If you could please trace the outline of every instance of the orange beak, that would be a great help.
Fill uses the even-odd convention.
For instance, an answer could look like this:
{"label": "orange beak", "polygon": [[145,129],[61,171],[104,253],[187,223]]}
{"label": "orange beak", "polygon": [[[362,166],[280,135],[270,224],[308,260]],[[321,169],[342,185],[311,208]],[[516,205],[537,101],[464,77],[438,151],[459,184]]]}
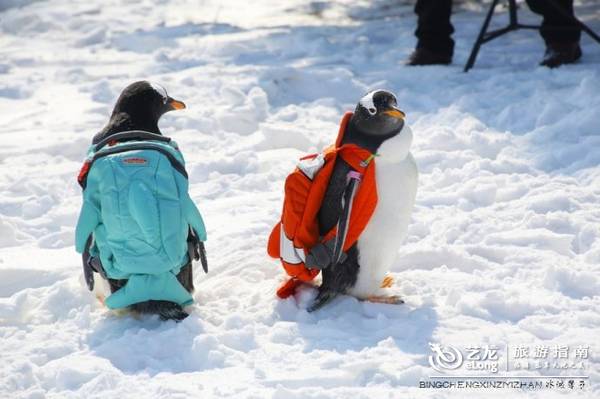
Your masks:
{"label": "orange beak", "polygon": [[392,109],[385,111],[384,110],[384,114],[388,115],[395,118],[404,120],[405,116],[405,113],[402,111],[396,108],[392,108]]}
{"label": "orange beak", "polygon": [[185,103],[182,102],[174,99],[170,98],[168,102],[168,103],[173,110],[178,110],[185,109],[186,107]]}

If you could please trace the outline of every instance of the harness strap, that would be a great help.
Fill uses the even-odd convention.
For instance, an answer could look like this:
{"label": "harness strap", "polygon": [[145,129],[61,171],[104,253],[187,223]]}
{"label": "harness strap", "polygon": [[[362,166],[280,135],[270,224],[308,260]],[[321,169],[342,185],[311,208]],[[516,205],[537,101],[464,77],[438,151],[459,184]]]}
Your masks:
{"label": "harness strap", "polygon": [[[348,230],[353,203],[355,197],[360,183],[362,179],[363,173],[355,170],[350,170],[347,175],[347,184],[342,199],[342,216],[338,221],[333,254],[332,265],[333,266],[337,265],[342,258],[344,245],[347,237]],[[378,155],[374,153],[375,154],[370,154],[368,158],[360,162],[360,166],[366,170],[370,162]]]}
{"label": "harness strap", "polygon": [[336,266],[342,257],[344,244],[346,240],[350,218],[353,202],[357,189],[362,178],[362,174],[356,171],[350,171],[347,176],[348,182],[343,195],[343,206],[342,215],[337,224],[337,231],[333,254],[332,265]]}
{"label": "harness strap", "polygon": [[118,133],[107,136],[95,145],[94,152],[99,150],[108,144],[114,141],[118,141],[134,139],[147,140],[151,140],[160,141],[168,143],[171,142],[171,138],[162,135],[149,132],[141,130],[132,130]]}
{"label": "harness strap", "polygon": [[182,163],[169,151],[158,145],[150,143],[135,143],[133,144],[127,144],[96,153],[91,160],[86,161],[78,177],[78,181],[83,190],[85,189],[87,184],[87,175],[93,164],[96,160],[106,156],[129,151],[134,150],[154,150],[159,152],[166,156],[173,167],[176,170],[187,179],[188,175]]}

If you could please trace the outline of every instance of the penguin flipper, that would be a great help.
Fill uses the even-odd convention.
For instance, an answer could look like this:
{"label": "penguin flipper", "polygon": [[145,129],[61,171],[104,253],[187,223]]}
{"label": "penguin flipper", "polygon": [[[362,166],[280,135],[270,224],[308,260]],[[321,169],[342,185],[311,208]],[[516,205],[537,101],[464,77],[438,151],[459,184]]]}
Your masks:
{"label": "penguin flipper", "polygon": [[208,264],[205,246],[204,242],[200,241],[198,244],[199,251],[199,255],[202,267],[206,275],[207,273],[208,275]]}

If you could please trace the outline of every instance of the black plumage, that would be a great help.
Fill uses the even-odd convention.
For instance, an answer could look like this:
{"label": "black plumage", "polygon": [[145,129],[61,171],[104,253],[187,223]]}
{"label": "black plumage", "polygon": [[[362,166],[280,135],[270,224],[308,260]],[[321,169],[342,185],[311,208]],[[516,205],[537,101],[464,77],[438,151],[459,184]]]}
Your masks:
{"label": "black plumage", "polygon": [[185,108],[185,104],[168,96],[166,90],[160,86],[146,81],[139,81],[129,85],[123,90],[116,103],[108,123],[99,133],[94,136],[93,143],[95,144],[107,137],[116,133],[133,130],[141,130],[157,134],[162,134],[158,126],[158,121],[163,114],[172,110]]}

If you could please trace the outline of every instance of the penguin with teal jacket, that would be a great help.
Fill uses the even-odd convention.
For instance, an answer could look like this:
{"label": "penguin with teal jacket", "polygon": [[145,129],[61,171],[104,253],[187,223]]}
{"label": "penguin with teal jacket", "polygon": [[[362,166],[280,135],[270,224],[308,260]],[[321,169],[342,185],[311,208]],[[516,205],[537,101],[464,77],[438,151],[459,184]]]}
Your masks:
{"label": "penguin with teal jacket", "polygon": [[[175,142],[161,133],[157,122],[164,113],[185,108],[185,104],[170,97],[163,87],[141,80],[126,87],[118,99],[108,124],[94,138],[77,180],[83,189],[83,203],[76,229],[76,250],[82,254],[84,278],[89,289],[110,309],[129,309],[138,313],[158,314],[162,320],[181,320],[189,315],[184,308],[193,303],[193,285],[192,260],[200,260],[204,271],[208,271],[204,244],[206,233],[204,222],[188,191],[188,179],[183,156]],[[104,295],[98,288],[106,284],[111,290]]]}

